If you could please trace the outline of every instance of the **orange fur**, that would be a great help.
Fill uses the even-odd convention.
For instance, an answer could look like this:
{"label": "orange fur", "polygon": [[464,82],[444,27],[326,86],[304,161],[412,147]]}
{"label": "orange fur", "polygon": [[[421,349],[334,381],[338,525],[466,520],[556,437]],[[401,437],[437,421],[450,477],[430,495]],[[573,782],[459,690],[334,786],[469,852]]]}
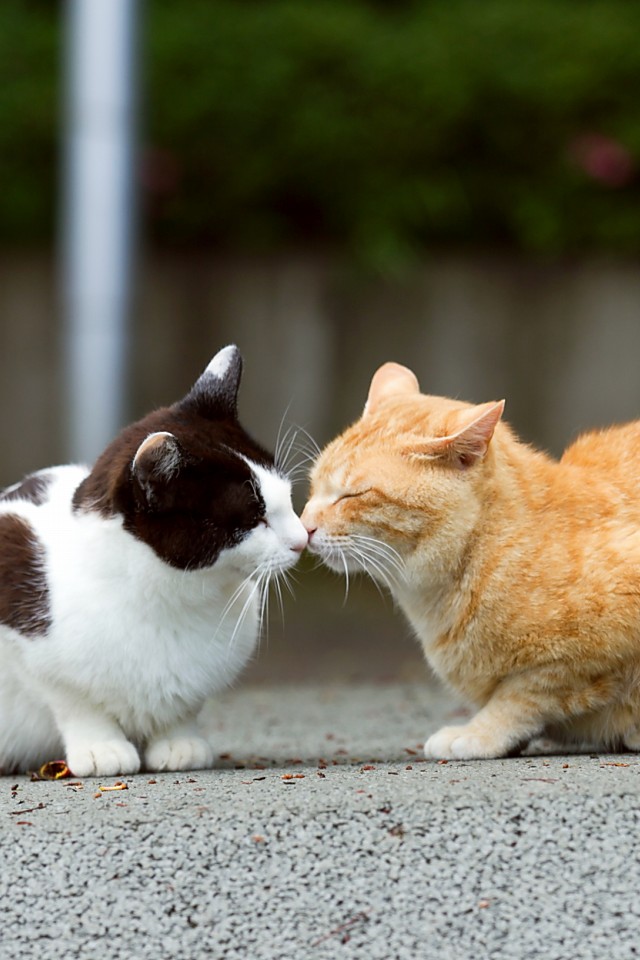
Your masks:
{"label": "orange fur", "polygon": [[375,374],[363,417],[326,447],[311,471],[311,493],[302,520],[311,532],[310,548],[335,570],[365,570],[388,586],[421,642],[426,658],[440,678],[479,707],[468,725],[440,729],[424,745],[427,757],[503,757],[543,733],[567,740],[640,749],[640,498],[637,491],[640,462],[640,421],[580,437],[558,462],[518,441],[501,418],[502,404],[473,405],[421,394],[413,373],[388,363]]}

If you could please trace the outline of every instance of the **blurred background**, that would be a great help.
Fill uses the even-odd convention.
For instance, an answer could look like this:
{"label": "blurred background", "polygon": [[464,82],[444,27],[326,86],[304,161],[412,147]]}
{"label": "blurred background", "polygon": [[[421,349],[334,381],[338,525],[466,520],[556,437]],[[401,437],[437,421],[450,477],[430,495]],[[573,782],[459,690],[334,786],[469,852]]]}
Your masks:
{"label": "blurred background", "polygon": [[[507,417],[523,438],[556,454],[583,428],[640,417],[640,5],[623,0],[338,0],[309,3],[299,0],[113,0],[113,7],[100,0],[4,0],[0,8],[0,484],[9,484],[31,469],[77,457],[91,459],[107,441],[103,433],[181,396],[220,345],[236,341],[246,358],[240,412],[247,429],[272,446],[284,413],[322,444],[360,413],[373,370],[388,358],[413,366],[425,391],[479,402],[507,397]],[[399,615],[366,584],[355,585],[343,608],[344,584],[304,563],[295,602],[287,599],[284,630],[277,616],[247,680],[424,676],[425,667]],[[91,160],[99,200],[86,200],[74,145],[79,132],[97,129],[109,111],[83,74],[103,58],[103,82],[117,88],[125,170],[115,202]],[[97,6],[122,9],[130,28],[111,57],[106,27],[98,25],[96,53],[77,23]],[[101,353],[77,351],[84,335],[77,323],[99,323],[114,377],[101,378]],[[100,232],[119,208],[109,253]],[[83,322],[75,285],[94,297]]]}

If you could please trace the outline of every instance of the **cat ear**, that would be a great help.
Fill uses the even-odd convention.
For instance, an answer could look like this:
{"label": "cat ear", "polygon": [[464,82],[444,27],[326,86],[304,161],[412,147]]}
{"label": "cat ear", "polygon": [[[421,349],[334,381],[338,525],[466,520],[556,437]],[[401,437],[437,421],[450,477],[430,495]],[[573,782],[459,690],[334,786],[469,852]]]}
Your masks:
{"label": "cat ear", "polygon": [[241,378],[243,361],[238,348],[234,345],[230,345],[218,351],[187,395],[178,405],[183,409],[191,410],[208,419],[237,419],[237,397]]}
{"label": "cat ear", "polygon": [[368,416],[375,412],[383,400],[393,396],[419,394],[420,390],[418,381],[414,373],[409,369],[399,364],[389,361],[379,368],[372,378],[367,401],[364,409],[363,416]]}
{"label": "cat ear", "polygon": [[461,469],[469,467],[485,456],[497,424],[504,412],[505,400],[472,407],[457,416],[456,431],[444,437],[428,441],[421,448],[412,447],[412,454],[424,455],[430,458],[445,458]]}
{"label": "cat ear", "polygon": [[132,472],[145,492],[150,501],[153,497],[158,485],[171,479],[179,472],[182,462],[182,455],[176,438],[168,432],[151,433],[140,445],[132,462]]}

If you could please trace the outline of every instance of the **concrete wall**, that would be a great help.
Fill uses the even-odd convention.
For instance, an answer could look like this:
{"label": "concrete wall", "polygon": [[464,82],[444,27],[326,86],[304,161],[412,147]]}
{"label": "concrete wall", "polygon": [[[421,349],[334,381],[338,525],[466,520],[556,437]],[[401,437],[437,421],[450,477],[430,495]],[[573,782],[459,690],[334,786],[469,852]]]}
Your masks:
{"label": "concrete wall", "polygon": [[[373,369],[388,358],[413,366],[425,390],[479,402],[506,397],[508,417],[523,437],[557,453],[580,429],[640,416],[640,273],[635,264],[601,262],[533,263],[487,257],[434,257],[402,280],[387,282],[359,276],[324,258],[294,257],[260,261],[162,254],[147,257],[143,267],[132,333],[130,418],[181,397],[220,345],[238,342],[247,361],[239,408],[245,425],[267,445],[273,445],[283,413],[309,430],[321,444],[361,412]],[[46,256],[0,257],[0,486],[14,481],[28,470],[66,460],[61,393],[64,379],[54,266]],[[258,662],[248,673],[249,679],[362,678],[422,675],[421,657],[400,617],[365,583],[354,584],[349,602],[343,607],[344,585],[330,574],[302,569],[295,603],[286,601],[286,630],[276,617]]]}
{"label": "concrete wall", "polygon": [[[246,362],[240,409],[247,426],[267,444],[273,443],[282,415],[306,427],[321,443],[360,413],[373,369],[388,358],[413,366],[425,390],[477,401],[507,397],[507,416],[524,437],[557,453],[576,432],[587,427],[640,416],[640,274],[635,263],[582,262],[534,263],[484,256],[431,258],[422,268],[394,283],[357,275],[325,258],[293,257],[268,260],[225,260],[206,255],[156,255],[147,257],[142,270],[132,332],[130,418],[181,396],[218,347],[232,340],[240,345]],[[53,264],[46,256],[0,257],[0,391],[1,427],[0,483],[10,482],[27,470],[66,458],[63,418],[60,321]]]}

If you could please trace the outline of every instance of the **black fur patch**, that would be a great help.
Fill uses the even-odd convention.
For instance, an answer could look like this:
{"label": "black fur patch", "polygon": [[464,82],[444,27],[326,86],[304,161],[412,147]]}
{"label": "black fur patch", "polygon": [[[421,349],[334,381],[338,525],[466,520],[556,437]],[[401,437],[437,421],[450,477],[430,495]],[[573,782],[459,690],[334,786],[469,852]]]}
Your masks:
{"label": "black fur patch", "polygon": [[43,561],[43,548],[30,524],[23,518],[11,513],[0,515],[0,622],[28,636],[40,636],[46,634],[50,626],[49,594]]}
{"label": "black fur patch", "polygon": [[[273,457],[248,435],[236,419],[236,399],[242,366],[240,353],[232,346],[223,377],[205,372],[184,399],[171,407],[158,410],[124,430],[99,458],[90,474],[76,490],[73,502],[74,510],[95,510],[105,517],[122,515],[125,530],[150,546],[162,560],[179,569],[197,569],[212,566],[222,550],[240,543],[264,517],[266,509],[251,470],[243,457],[268,469],[274,469]],[[169,460],[163,456],[161,439],[147,446],[133,467],[141,443],[152,433],[169,433]]]}
{"label": "black fur patch", "polygon": [[36,505],[42,505],[47,499],[48,491],[53,479],[52,474],[46,473],[38,473],[27,476],[21,483],[1,492],[0,493],[0,502],[14,501],[19,500],[26,500]]}
{"label": "black fur patch", "polygon": [[[106,517],[122,515],[125,530],[150,546],[162,560],[179,569],[197,569],[213,565],[222,550],[240,543],[264,517],[266,508],[244,457],[268,469],[274,469],[273,457],[250,437],[238,422],[236,410],[238,389],[242,370],[242,359],[236,347],[228,347],[219,377],[208,367],[183,400],[170,407],[158,410],[124,430],[99,458],[90,475],[78,486],[73,502],[74,510],[94,510]],[[134,461],[141,444],[151,433],[170,433],[165,451],[161,439],[148,445],[134,467]]]}
{"label": "black fur patch", "polygon": [[[196,569],[213,565],[221,550],[239,543],[264,517],[265,505],[254,485],[252,471],[238,453],[268,469],[273,467],[273,458],[247,435],[236,421],[213,421],[171,408],[159,410],[123,431],[98,460],[90,475],[79,485],[73,503],[75,510],[96,510],[105,517],[123,515],[125,529],[151,547],[162,560],[179,569]],[[138,447],[149,433],[169,430],[176,438],[180,447],[181,465],[175,474],[169,478],[158,476],[151,492],[135,476],[132,465]]]}

